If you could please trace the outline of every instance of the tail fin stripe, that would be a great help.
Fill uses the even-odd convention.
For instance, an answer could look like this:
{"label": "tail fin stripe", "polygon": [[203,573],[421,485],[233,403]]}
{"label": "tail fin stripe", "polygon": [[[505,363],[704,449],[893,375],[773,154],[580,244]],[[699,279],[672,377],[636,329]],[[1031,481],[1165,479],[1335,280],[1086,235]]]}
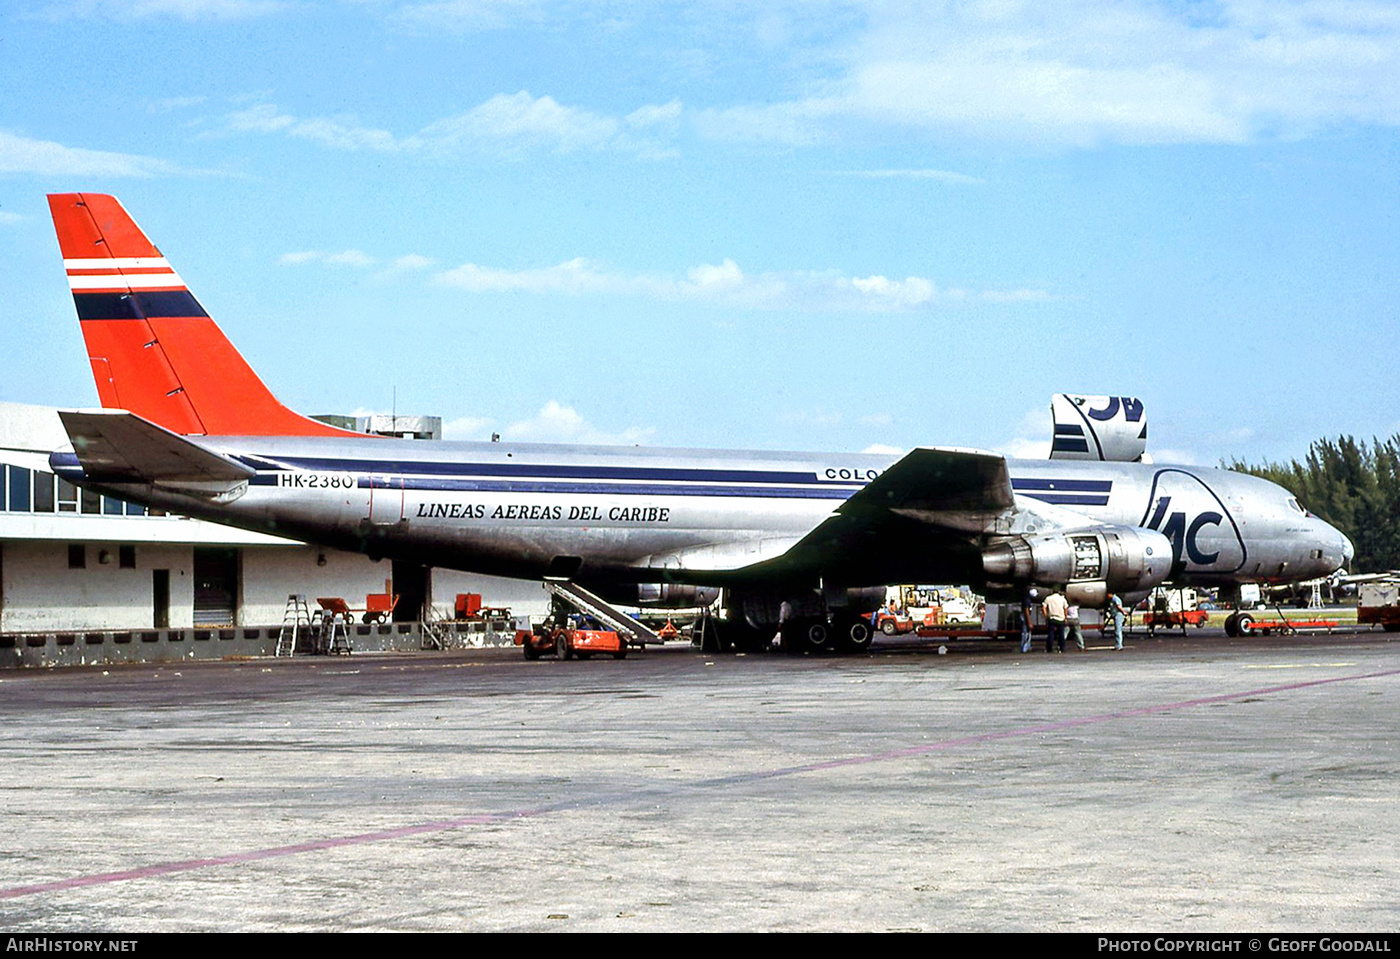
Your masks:
{"label": "tail fin stripe", "polygon": [[130,293],[120,292],[90,292],[73,294],[79,320],[122,320],[154,317],[207,318],[207,314],[192,294],[185,290]]}
{"label": "tail fin stripe", "polygon": [[134,290],[185,289],[186,285],[178,274],[170,272],[162,274],[124,274],[85,275],[77,276],[70,274],[68,278],[70,289],[74,291],[87,290]]}
{"label": "tail fin stripe", "polygon": [[71,272],[77,270],[92,270],[97,269],[109,271],[131,269],[142,270],[149,269],[158,270],[171,268],[169,263],[165,257],[109,257],[105,258],[65,258],[63,262],[65,269]]}

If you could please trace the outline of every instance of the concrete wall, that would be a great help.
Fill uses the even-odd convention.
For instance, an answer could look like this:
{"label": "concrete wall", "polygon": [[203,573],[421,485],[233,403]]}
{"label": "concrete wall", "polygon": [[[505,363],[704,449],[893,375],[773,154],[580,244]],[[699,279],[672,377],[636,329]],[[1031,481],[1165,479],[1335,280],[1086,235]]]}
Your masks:
{"label": "concrete wall", "polygon": [[[112,630],[149,629],[154,627],[152,569],[170,569],[170,627],[177,628],[193,626],[192,547],[185,545],[138,544],[135,548],[135,569],[119,568],[117,543],[91,542],[85,544],[86,568],[70,569],[67,542],[8,540],[0,548],[0,632],[25,632],[59,630]],[[100,562],[101,552],[107,551],[109,563]]]}
{"label": "concrete wall", "polygon": [[[192,660],[238,659],[275,656],[281,627],[261,628],[227,627],[159,630],[91,631],[12,634],[0,635],[0,668],[35,666],[74,666],[148,662],[176,662]],[[380,625],[356,625],[346,639],[347,653],[423,650],[425,637],[420,624],[399,623]],[[311,653],[312,638],[304,635],[297,656]],[[513,646],[509,637],[492,637],[494,646]],[[458,645],[469,645],[464,636]]]}
{"label": "concrete wall", "polygon": [[[391,564],[386,561],[375,563],[363,555],[306,546],[292,547],[242,547],[241,589],[238,624],[247,626],[276,625],[282,623],[288,594],[304,594],[311,609],[317,610],[317,597],[341,597],[352,607],[364,607],[366,594],[384,592],[384,579],[390,576]],[[317,563],[324,556],[324,566]]]}
{"label": "concrete wall", "polygon": [[[0,543],[0,633],[90,630],[137,630],[153,628],[152,569],[170,569],[170,629],[193,627],[193,547],[185,544],[134,543],[136,568],[120,569],[118,543],[85,542],[86,568],[68,568],[68,542],[45,540],[6,540]],[[376,563],[361,555],[307,546],[242,546],[240,564],[237,627],[278,626],[283,620],[288,594],[303,593],[314,612],[319,597],[341,596],[352,607],[363,607],[367,593],[382,593],[393,566],[386,561]],[[538,583],[435,569],[432,573],[433,606],[441,618],[451,618],[456,593],[480,592],[486,606],[511,606],[516,614],[543,618],[549,610],[548,596]],[[101,552],[107,551],[109,562],[100,563]]]}
{"label": "concrete wall", "polygon": [[[318,597],[341,597],[353,608],[364,606],[367,593],[383,593],[386,579],[392,575],[392,565],[389,561],[373,562],[365,556],[313,547],[243,547],[242,552],[242,585],[239,625],[253,626],[281,624],[288,594],[303,593],[313,611]],[[549,611],[549,598],[539,583],[434,568],[431,575],[432,606],[441,618],[452,618],[456,593],[481,593],[484,606],[510,606],[516,614],[543,618]]]}
{"label": "concrete wall", "polygon": [[549,596],[539,582],[465,573],[435,568],[432,573],[432,604],[436,612],[444,618],[452,618],[456,593],[481,593],[484,606],[509,606],[516,615],[529,615],[536,621],[542,620],[549,612]]}

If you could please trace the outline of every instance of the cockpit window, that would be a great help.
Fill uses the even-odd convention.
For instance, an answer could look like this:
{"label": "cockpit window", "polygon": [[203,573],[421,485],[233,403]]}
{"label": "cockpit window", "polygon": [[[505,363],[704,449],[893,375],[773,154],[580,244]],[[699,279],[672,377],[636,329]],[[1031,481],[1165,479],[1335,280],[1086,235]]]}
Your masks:
{"label": "cockpit window", "polygon": [[1307,511],[1299,502],[1296,498],[1290,497],[1288,500],[1288,505],[1294,510],[1304,515],[1307,515]]}

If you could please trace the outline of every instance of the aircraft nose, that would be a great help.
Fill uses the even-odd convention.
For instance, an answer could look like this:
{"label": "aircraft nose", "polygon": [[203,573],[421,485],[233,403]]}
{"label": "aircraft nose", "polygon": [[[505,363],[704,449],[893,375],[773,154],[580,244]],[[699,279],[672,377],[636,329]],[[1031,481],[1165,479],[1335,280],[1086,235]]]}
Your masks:
{"label": "aircraft nose", "polygon": [[1349,568],[1355,556],[1355,545],[1345,533],[1319,518],[1315,518],[1321,526],[1318,545],[1323,547],[1321,554],[1326,563],[1335,565],[1324,574],[1331,573],[1338,569]]}

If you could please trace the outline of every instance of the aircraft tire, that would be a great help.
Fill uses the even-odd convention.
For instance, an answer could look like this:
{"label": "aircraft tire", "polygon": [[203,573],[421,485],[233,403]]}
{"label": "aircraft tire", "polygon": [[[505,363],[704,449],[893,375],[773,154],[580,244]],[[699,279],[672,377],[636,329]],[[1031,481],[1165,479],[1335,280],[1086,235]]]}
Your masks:
{"label": "aircraft tire", "polygon": [[1240,615],[1237,611],[1227,616],[1224,622],[1224,629],[1228,637],[1239,637],[1239,631],[1238,624]]}
{"label": "aircraft tire", "polygon": [[834,630],[829,624],[821,620],[817,620],[808,623],[804,633],[806,641],[810,649],[815,652],[822,652],[830,650],[833,646]]}
{"label": "aircraft tire", "polygon": [[1249,627],[1253,622],[1253,617],[1247,614],[1241,613],[1238,617],[1236,624],[1237,635],[1243,636],[1249,634]]}
{"label": "aircraft tire", "polygon": [[869,650],[873,640],[873,633],[868,623],[862,618],[856,618],[845,622],[840,626],[843,651],[851,653],[863,653]]}

